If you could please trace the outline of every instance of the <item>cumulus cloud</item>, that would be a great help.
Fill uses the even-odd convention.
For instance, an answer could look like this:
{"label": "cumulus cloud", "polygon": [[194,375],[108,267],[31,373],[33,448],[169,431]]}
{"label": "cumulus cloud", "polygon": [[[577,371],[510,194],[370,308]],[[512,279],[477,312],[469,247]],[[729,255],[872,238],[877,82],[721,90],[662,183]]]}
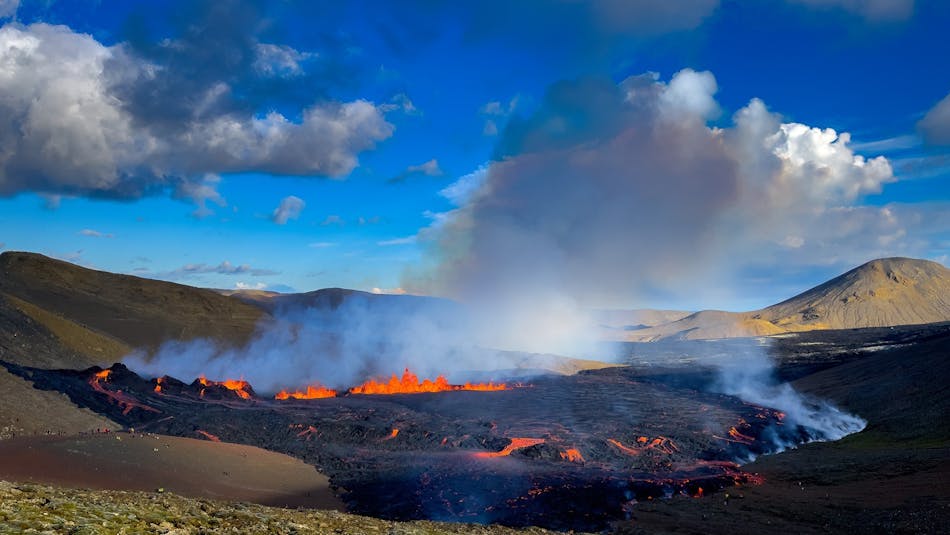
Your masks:
{"label": "cumulus cloud", "polygon": [[80,231],[79,230],[78,234],[83,236],[97,238],[114,238],[114,234],[108,233],[104,233],[91,229],[84,229]]}
{"label": "cumulus cloud", "polygon": [[[81,195],[127,199],[171,189],[176,197],[197,200],[199,217],[209,213],[204,201],[223,203],[206,178],[217,173],[252,171],[293,175],[345,176],[357,165],[357,155],[390,136],[393,130],[378,107],[362,99],[349,102],[319,101],[304,107],[296,121],[274,111],[263,114],[235,104],[234,89],[224,77],[193,87],[194,93],[184,94],[185,81],[171,88],[168,80],[189,76],[195,70],[175,63],[179,48],[194,48],[172,40],[155,46],[165,53],[146,56],[126,43],[106,47],[90,36],[65,27],[38,23],[26,27],[11,22],[0,28],[0,159],[0,196],[32,191],[56,195]],[[291,54],[288,50],[263,47],[271,65],[285,65],[274,57]]]}
{"label": "cumulus cloud", "polygon": [[926,142],[933,145],[950,145],[950,92],[932,108],[931,108],[917,126],[923,135]]}
{"label": "cumulus cloud", "polygon": [[[708,122],[720,112],[714,97],[717,86],[713,74],[685,69],[665,83],[652,73],[631,77],[618,84],[598,78],[555,83],[534,115],[513,118],[499,139],[494,161],[444,189],[441,194],[459,206],[419,235],[429,249],[429,265],[408,274],[402,286],[413,292],[432,292],[469,301],[494,300],[510,305],[514,317],[531,315],[529,310],[552,310],[550,325],[536,326],[555,333],[568,324],[577,305],[628,306],[643,297],[692,295],[698,300],[707,276],[723,280],[721,271],[769,262],[772,254],[801,266],[847,241],[879,252],[905,242],[906,222],[899,210],[855,207],[862,196],[876,192],[895,177],[887,159],[854,155],[848,134],[784,121],[756,98],[736,113],[729,127],[711,127]],[[859,248],[843,246],[841,256]]]}
{"label": "cumulus cloud", "polygon": [[278,225],[284,225],[289,220],[296,220],[299,216],[306,204],[303,200],[295,196],[289,196],[282,199],[271,215],[271,220]]}

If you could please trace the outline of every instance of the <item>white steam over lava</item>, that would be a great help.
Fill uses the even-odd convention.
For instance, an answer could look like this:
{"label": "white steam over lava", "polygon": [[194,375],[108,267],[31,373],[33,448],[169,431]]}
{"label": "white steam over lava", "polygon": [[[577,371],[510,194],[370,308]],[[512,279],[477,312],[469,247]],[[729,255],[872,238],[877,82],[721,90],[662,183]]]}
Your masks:
{"label": "white steam over lava", "polygon": [[166,375],[189,381],[203,374],[211,379],[240,378],[247,380],[259,393],[273,393],[285,388],[296,388],[315,383],[343,390],[371,378],[397,373],[408,367],[421,377],[433,378],[442,373],[450,380],[459,380],[457,372],[515,367],[513,361],[499,352],[478,348],[474,342],[477,338],[467,327],[461,310],[450,302],[423,298],[353,294],[335,308],[322,302],[309,306],[292,306],[276,311],[273,319],[260,324],[252,341],[244,347],[223,349],[210,340],[165,343],[156,353],[136,352],[125,359],[126,366],[149,377]]}
{"label": "white steam over lava", "polygon": [[[772,362],[764,352],[756,352],[720,363],[718,380],[713,389],[720,392],[736,396],[751,403],[780,410],[785,414],[785,424],[798,426],[806,431],[810,441],[820,441],[837,440],[847,435],[861,431],[866,427],[867,422],[861,418],[844,412],[825,401],[804,396],[787,383],[778,383],[773,376],[774,369]],[[798,445],[785,441],[774,434],[771,438],[777,451]]]}
{"label": "white steam over lava", "polygon": [[[363,300],[347,301],[338,310],[288,309],[263,326],[249,347],[222,352],[207,343],[164,346],[153,359],[138,354],[127,361],[137,371],[190,377],[199,373],[221,377],[242,376],[263,391],[318,381],[333,387],[355,383],[374,373],[389,373],[408,365],[421,375],[486,367],[508,368],[511,363],[487,348],[583,354],[595,338],[592,319],[586,311],[593,307],[630,306],[642,298],[694,295],[736,275],[730,271],[739,258],[769,258],[777,262],[804,255],[812,245],[810,237],[845,209],[867,224],[835,235],[836,242],[868,250],[894,222],[873,209],[848,206],[862,195],[877,191],[894,177],[889,162],[882,157],[867,159],[852,152],[848,134],[783,121],[756,98],[734,114],[731,126],[711,126],[722,110],[714,97],[718,85],[712,73],[684,69],[665,84],[653,73],[630,77],[618,84],[606,79],[584,79],[553,84],[537,110],[528,117],[513,117],[499,137],[493,161],[442,192],[457,208],[433,217],[433,223],[416,237],[426,250],[425,261],[406,275],[401,286],[413,293],[452,297],[465,304],[467,312],[444,315],[421,309],[375,308]],[[763,374],[739,375],[724,388],[747,400],[784,409],[796,422],[816,430],[816,438],[836,438],[861,428],[859,421],[826,405],[811,409],[792,389],[762,382]]]}

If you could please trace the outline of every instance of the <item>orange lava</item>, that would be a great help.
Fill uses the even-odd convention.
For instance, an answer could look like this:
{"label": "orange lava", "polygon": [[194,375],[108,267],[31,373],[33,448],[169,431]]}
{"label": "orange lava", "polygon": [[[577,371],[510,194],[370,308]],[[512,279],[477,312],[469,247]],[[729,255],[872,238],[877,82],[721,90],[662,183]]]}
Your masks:
{"label": "orange lava", "polygon": [[162,377],[158,377],[160,378],[156,378],[156,385],[154,388],[154,392],[158,393],[162,393],[162,383],[164,382],[164,378]]}
{"label": "orange lava", "polygon": [[123,415],[128,414],[133,408],[137,408],[151,412],[159,413],[159,410],[139,402],[136,398],[124,393],[120,390],[112,391],[106,388],[102,383],[108,382],[112,372],[110,369],[105,369],[94,374],[89,380],[90,385],[95,391],[107,396],[121,408]]}
{"label": "orange lava", "polygon": [[563,452],[560,452],[560,457],[571,462],[586,462],[579,450],[575,448],[570,448]]}
{"label": "orange lava", "polygon": [[668,438],[660,436],[651,440],[648,437],[642,436],[637,438],[636,444],[632,447],[626,446],[620,442],[614,439],[608,439],[607,442],[612,445],[625,454],[636,456],[645,451],[652,450],[659,451],[665,454],[670,455],[679,452],[679,449],[673,441]]}
{"label": "orange lava", "polygon": [[744,434],[738,431],[735,427],[731,427],[728,432],[729,436],[738,441],[743,443],[750,444],[754,442],[755,438]]}
{"label": "orange lava", "polygon": [[200,435],[213,442],[221,442],[220,438],[215,435],[212,434],[202,430],[196,430],[196,433]]}
{"label": "orange lava", "polygon": [[316,399],[333,397],[337,396],[337,392],[331,389],[322,386],[318,384],[308,385],[305,391],[298,390],[293,392],[289,392],[286,390],[282,390],[275,395],[275,399],[280,400],[285,400],[290,398],[303,400],[308,399]]}
{"label": "orange lava", "polygon": [[318,431],[316,427],[309,425],[307,428],[297,433],[297,437],[303,438],[307,441],[309,441],[316,435]]}
{"label": "orange lava", "polygon": [[435,380],[425,379],[421,382],[418,377],[406,368],[401,378],[393,374],[387,383],[374,380],[370,380],[349,390],[350,394],[392,394],[427,393],[464,390],[483,391],[496,391],[509,389],[505,383],[466,383],[462,385],[451,385],[444,376],[440,375]]}
{"label": "orange lava", "polygon": [[729,442],[737,443],[745,445],[749,445],[755,442],[755,437],[743,434],[734,426],[728,430],[728,438],[716,435],[711,435],[717,439]]}
{"label": "orange lava", "polygon": [[640,455],[641,451],[624,445],[620,442],[614,439],[608,439],[607,442],[626,454],[635,456]]}
{"label": "orange lava", "polygon": [[397,437],[399,433],[399,429],[397,428],[393,428],[390,434],[383,440],[389,440],[393,439]]}
{"label": "orange lava", "polygon": [[[251,394],[246,390],[250,389],[250,385],[247,381],[230,379],[219,382],[208,380],[204,375],[200,375],[198,378],[199,383],[205,387],[212,386],[221,386],[232,391],[237,395],[243,399],[251,399]],[[202,390],[200,394],[203,398],[204,391]]]}
{"label": "orange lava", "polygon": [[539,444],[544,443],[546,439],[528,438],[511,438],[511,443],[502,450],[498,452],[479,452],[475,453],[475,456],[481,458],[491,458],[509,456],[513,451],[533,446]]}

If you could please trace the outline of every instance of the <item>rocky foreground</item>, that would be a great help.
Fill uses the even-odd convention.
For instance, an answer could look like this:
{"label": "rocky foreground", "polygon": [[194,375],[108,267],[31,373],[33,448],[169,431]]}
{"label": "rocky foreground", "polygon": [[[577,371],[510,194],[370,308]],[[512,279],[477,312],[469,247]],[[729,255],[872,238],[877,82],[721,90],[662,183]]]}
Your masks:
{"label": "rocky foreground", "polygon": [[544,529],[532,528],[517,530],[500,526],[489,526],[421,521],[400,523],[332,511],[292,510],[248,504],[186,498],[163,492],[130,492],[78,490],[0,481],[0,533],[97,534],[155,533],[180,535],[221,533],[262,534],[351,533],[370,534],[376,533],[414,535],[443,534],[535,534],[556,533]]}

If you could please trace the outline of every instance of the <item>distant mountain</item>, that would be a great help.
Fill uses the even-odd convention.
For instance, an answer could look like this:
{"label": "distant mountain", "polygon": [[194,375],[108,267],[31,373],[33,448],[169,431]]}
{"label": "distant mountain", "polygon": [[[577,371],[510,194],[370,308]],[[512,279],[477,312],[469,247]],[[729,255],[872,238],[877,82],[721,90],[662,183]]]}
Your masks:
{"label": "distant mountain", "polygon": [[689,339],[707,339],[771,335],[790,332],[824,329],[843,329],[921,324],[950,321],[950,270],[937,262],[906,258],[886,258],[871,261],[827,282],[782,302],[757,311],[746,312],[702,311],[675,321],[628,333],[625,339],[632,341],[654,341],[666,338]]}

